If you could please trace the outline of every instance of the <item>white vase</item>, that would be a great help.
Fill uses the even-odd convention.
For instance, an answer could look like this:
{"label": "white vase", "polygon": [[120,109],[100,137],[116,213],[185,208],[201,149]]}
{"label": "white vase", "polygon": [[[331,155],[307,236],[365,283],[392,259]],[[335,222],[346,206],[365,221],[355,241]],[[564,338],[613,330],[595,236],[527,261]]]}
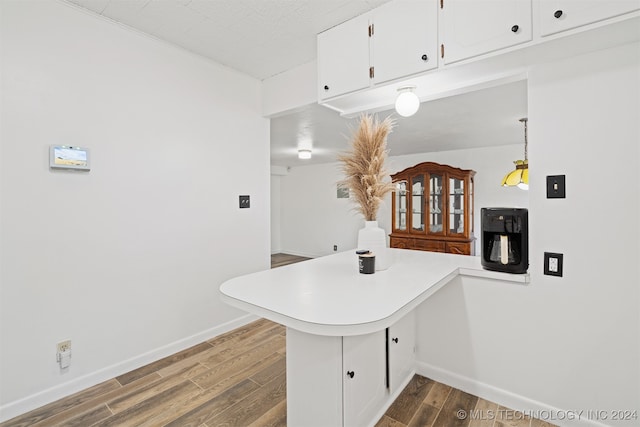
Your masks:
{"label": "white vase", "polygon": [[365,227],[359,230],[358,235],[358,239],[357,250],[370,250],[375,256],[375,271],[386,270],[391,265],[391,254],[386,245],[386,237],[384,229],[378,227],[377,221],[365,221]]}

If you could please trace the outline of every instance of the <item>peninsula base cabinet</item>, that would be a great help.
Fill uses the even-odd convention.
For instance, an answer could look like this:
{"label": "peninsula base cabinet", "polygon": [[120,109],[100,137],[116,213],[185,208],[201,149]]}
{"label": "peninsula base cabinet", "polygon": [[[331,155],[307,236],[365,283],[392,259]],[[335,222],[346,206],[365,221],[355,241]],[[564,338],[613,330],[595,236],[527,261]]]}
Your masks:
{"label": "peninsula base cabinet", "polygon": [[376,417],[387,396],[385,372],[385,349],[384,345],[385,331],[380,331],[375,333],[359,336],[343,337],[343,404],[343,426],[363,426]]}
{"label": "peninsula base cabinet", "polygon": [[374,426],[379,419],[414,375],[415,313],[411,312],[391,327],[371,334],[352,336],[325,336],[306,333],[287,327],[287,425],[308,427],[343,426],[352,427]]}
{"label": "peninsula base cabinet", "polygon": [[416,331],[416,319],[415,310],[406,315],[395,324],[387,329],[388,359],[389,372],[388,379],[389,390],[391,394],[397,394],[406,386],[407,378],[411,378],[415,373],[415,353]]}

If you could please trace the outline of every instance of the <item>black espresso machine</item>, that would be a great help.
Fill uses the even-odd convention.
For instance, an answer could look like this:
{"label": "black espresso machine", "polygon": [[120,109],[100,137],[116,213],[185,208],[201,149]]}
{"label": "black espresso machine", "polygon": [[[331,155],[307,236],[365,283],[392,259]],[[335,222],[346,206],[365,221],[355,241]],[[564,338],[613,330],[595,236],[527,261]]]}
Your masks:
{"label": "black espresso machine", "polygon": [[488,270],[519,274],[526,273],[529,265],[528,252],[528,210],[524,208],[481,208],[481,227],[482,231],[481,240],[481,265]]}

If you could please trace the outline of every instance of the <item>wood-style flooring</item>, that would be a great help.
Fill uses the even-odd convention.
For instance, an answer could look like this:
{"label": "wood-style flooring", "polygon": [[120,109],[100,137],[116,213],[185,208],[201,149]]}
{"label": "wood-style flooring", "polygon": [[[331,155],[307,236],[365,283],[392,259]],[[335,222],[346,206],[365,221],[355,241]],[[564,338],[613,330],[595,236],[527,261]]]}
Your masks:
{"label": "wood-style flooring", "polygon": [[274,268],[303,261],[310,259],[310,258],[303,257],[289,254],[277,253],[279,254],[271,254],[271,268]]}
{"label": "wood-style flooring", "polygon": [[[0,424],[1,427],[36,426],[105,426],[256,427],[286,426],[286,404],[285,327],[262,319],[67,397]],[[375,427],[547,427],[552,425],[529,417],[448,386],[416,375]],[[460,411],[465,411],[466,417],[462,417]],[[294,262],[304,260],[292,258]]]}
{"label": "wood-style flooring", "polygon": [[375,427],[556,427],[550,423],[527,416],[521,412],[515,411],[419,375],[415,375]]}

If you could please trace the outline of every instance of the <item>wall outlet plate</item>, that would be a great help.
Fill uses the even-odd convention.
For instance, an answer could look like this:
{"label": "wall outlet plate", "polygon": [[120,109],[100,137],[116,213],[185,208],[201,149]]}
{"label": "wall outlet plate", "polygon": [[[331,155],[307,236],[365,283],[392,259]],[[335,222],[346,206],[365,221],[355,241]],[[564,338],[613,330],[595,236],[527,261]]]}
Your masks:
{"label": "wall outlet plate", "polygon": [[544,274],[553,276],[562,277],[563,275],[563,254],[559,253],[554,253],[544,252]]}
{"label": "wall outlet plate", "polygon": [[566,198],[565,179],[565,175],[556,175],[552,176],[547,176],[547,198]]}
{"label": "wall outlet plate", "polygon": [[61,353],[72,350],[71,349],[71,340],[67,340],[57,343],[57,352],[60,353]]}
{"label": "wall outlet plate", "polygon": [[248,195],[240,195],[239,198],[239,208],[250,208],[250,196]]}

